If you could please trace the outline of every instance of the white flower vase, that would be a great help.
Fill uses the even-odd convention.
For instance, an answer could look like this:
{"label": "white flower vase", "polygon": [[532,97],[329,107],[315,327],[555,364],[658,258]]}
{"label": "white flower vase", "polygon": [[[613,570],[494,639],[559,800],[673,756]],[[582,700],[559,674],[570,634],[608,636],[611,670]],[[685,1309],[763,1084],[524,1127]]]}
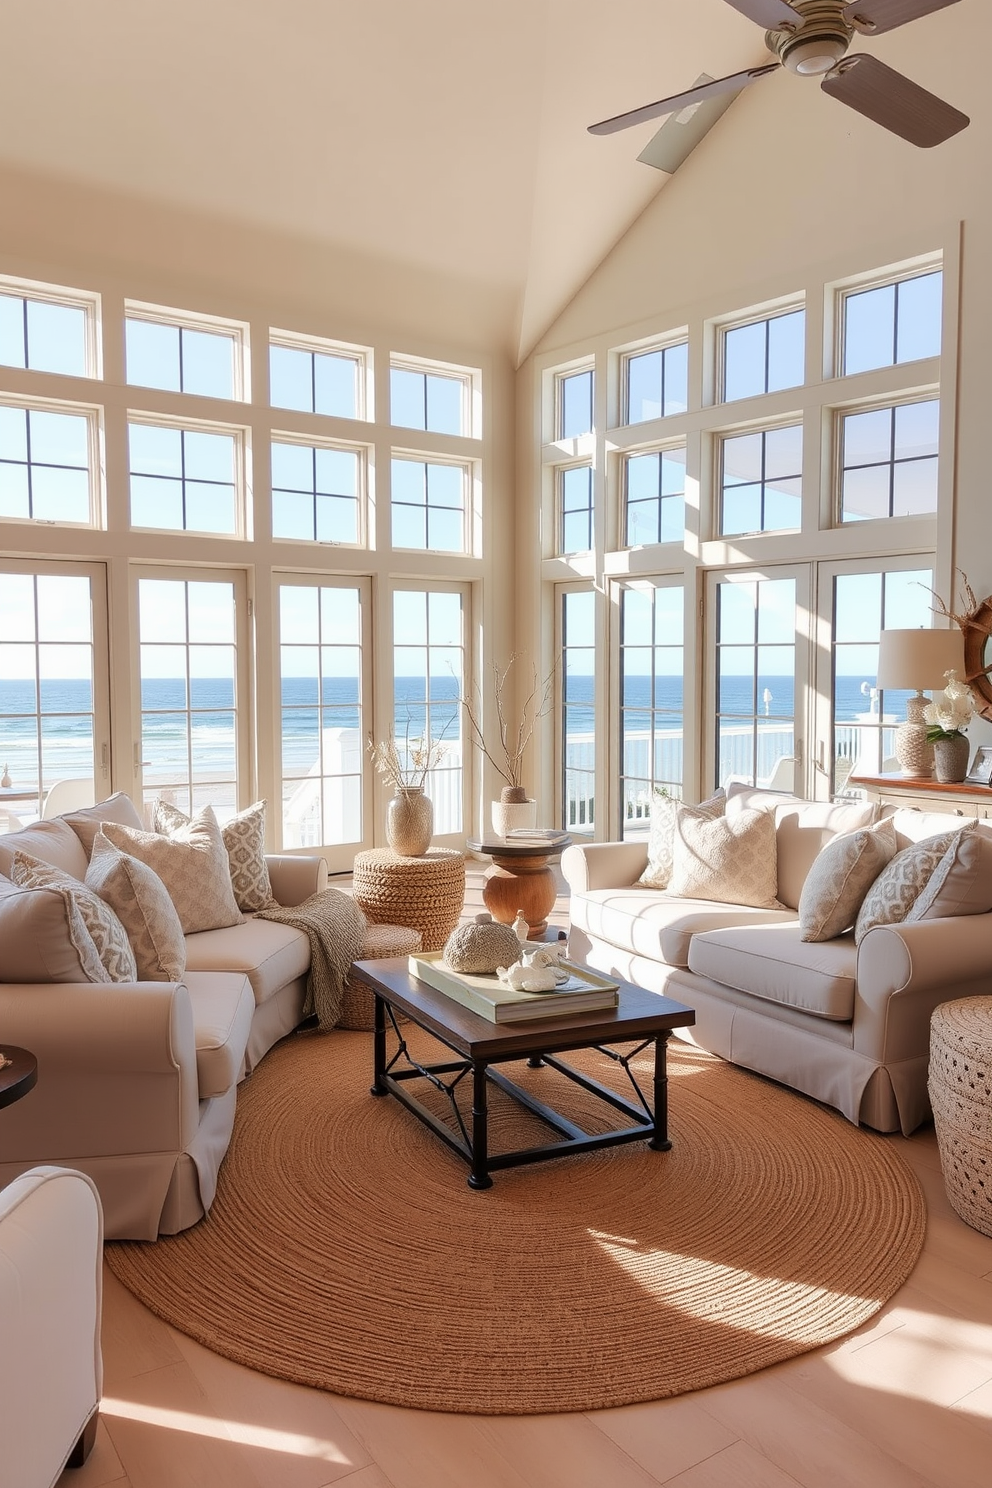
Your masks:
{"label": "white flower vase", "polygon": [[969,756],[969,741],[965,735],[936,740],[933,745],[935,774],[937,782],[946,784],[963,782],[968,772]]}

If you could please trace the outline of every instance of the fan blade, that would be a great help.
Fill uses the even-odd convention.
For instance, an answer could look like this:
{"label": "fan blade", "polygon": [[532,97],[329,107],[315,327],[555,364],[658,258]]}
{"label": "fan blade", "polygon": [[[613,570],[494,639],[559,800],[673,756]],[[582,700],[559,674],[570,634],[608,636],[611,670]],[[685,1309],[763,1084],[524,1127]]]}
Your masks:
{"label": "fan blade", "polygon": [[821,87],[826,92],[878,124],[919,147],[928,148],[939,144],[965,128],[970,122],[968,117],[871,55],[857,54],[846,59],[823,79]]}
{"label": "fan blade", "polygon": [[777,62],[751,69],[692,88],[684,92],[600,122],[588,127],[588,132],[597,135],[607,135],[667,114],[677,113],[691,105],[701,103],[722,93],[739,91],[751,83],[779,68],[781,64]]}
{"label": "fan blade", "polygon": [[797,28],[802,22],[803,16],[784,0],[726,0],[727,3],[764,29],[775,30],[790,27]]}
{"label": "fan blade", "polygon": [[879,35],[958,2],[958,0],[855,0],[855,3],[848,4],[843,13],[845,21],[870,35]]}
{"label": "fan blade", "polygon": [[[673,175],[715,124],[735,101],[738,91],[724,93],[700,103],[693,104],[668,117],[636,159],[641,162]],[[696,79],[695,87],[712,80],[706,73]]]}

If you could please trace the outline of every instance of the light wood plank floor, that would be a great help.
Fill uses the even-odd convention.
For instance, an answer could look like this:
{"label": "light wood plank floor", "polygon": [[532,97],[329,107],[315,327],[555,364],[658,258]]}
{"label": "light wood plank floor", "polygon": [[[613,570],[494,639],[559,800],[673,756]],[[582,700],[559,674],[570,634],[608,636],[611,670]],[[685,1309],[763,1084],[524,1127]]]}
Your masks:
{"label": "light wood plank floor", "polygon": [[[900,1488],[983,1488],[992,1482],[992,1242],[959,1221],[946,1201],[932,1126],[908,1139],[890,1138],[918,1175],[928,1196],[929,1218],[925,1250],[910,1280],[877,1317],[855,1335],[744,1380],[668,1401],[594,1413],[536,1417],[471,1417],[410,1411],[335,1396],[273,1380],[216,1357],[145,1310],[108,1272],[104,1312],[105,1399],[96,1447],[84,1469],[63,1475],[62,1488],[319,1488],[602,1488]],[[480,909],[481,870],[470,861],[466,914]],[[567,924],[567,900],[559,897],[554,920]]]}

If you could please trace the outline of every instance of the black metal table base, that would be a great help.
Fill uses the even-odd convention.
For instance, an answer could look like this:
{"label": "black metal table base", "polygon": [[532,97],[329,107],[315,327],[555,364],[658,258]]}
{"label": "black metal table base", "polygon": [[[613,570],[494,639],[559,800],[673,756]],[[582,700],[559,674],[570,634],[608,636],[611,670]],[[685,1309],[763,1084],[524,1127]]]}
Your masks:
{"label": "black metal table base", "polygon": [[[376,993],[375,1006],[373,1096],[392,1095],[469,1165],[468,1187],[479,1190],[491,1188],[493,1171],[639,1141],[660,1152],[671,1148],[667,1127],[667,1030],[646,1036],[625,1052],[598,1043],[577,1047],[593,1049],[623,1069],[635,1098],[629,1099],[568,1065],[553,1050],[499,1061],[461,1058],[426,1065],[412,1056],[389,1003]],[[628,1118],[632,1124],[601,1133],[589,1133],[506,1076],[495,1064],[525,1061],[530,1068],[549,1067]],[[560,1140],[491,1155],[488,1149],[488,1095],[491,1082],[560,1135]],[[424,1079],[448,1099],[453,1125],[441,1119],[408,1088],[409,1083]],[[650,1102],[639,1084],[631,1064],[652,1043],[655,1050]],[[470,1074],[472,1078],[471,1118],[468,1123],[457,1101],[458,1087]],[[397,1049],[387,1058],[387,1028],[395,1034]],[[431,1036],[445,1043],[432,1029]]]}

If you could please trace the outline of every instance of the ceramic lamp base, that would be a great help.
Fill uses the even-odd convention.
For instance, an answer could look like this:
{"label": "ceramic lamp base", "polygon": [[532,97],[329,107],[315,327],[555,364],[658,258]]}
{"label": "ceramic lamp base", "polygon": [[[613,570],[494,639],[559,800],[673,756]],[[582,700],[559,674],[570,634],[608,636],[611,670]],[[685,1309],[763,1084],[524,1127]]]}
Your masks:
{"label": "ceramic lamp base", "polygon": [[927,725],[922,714],[929,701],[919,690],[907,703],[907,720],[896,729],[894,737],[894,751],[904,777],[920,779],[932,777],[934,760],[933,745],[926,739]]}

